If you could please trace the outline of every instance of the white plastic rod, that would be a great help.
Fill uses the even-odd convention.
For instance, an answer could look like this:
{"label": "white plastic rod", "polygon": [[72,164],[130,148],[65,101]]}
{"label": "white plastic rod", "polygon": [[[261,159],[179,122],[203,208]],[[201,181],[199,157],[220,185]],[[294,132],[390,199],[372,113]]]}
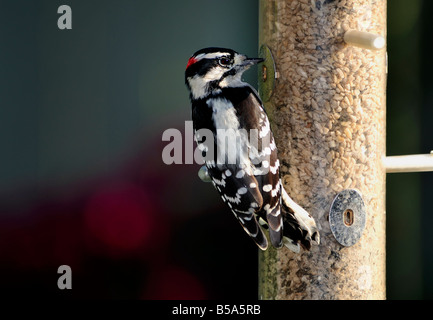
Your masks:
{"label": "white plastic rod", "polygon": [[406,155],[400,156],[388,156],[384,159],[384,163],[387,173],[410,172],[420,172],[433,171],[433,151],[429,154]]}
{"label": "white plastic rod", "polygon": [[356,46],[362,48],[373,50],[379,50],[385,47],[385,38],[379,35],[367,32],[355,30],[348,30],[344,35],[344,41],[348,44]]}

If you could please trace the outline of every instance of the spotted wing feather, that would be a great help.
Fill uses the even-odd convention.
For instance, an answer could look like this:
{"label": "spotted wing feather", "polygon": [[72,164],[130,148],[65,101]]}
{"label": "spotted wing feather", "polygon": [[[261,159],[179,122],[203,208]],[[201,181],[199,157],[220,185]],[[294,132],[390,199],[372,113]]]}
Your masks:
{"label": "spotted wing feather", "polygon": [[215,187],[220,194],[223,200],[231,209],[234,215],[248,235],[252,238],[259,247],[264,250],[269,246],[266,238],[256,219],[256,212],[262,205],[263,199],[257,187],[257,181],[254,176],[247,175],[246,172],[235,165],[226,165],[226,164],[214,166],[207,164],[209,174]]}

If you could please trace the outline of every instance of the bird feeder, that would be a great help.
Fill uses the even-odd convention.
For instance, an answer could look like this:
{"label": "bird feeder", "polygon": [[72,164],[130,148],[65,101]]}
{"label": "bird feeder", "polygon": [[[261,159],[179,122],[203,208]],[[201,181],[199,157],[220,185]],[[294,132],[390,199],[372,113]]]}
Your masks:
{"label": "bird feeder", "polygon": [[271,249],[259,253],[259,299],[385,299],[385,188],[386,168],[383,160],[385,156],[386,67],[386,0],[354,0],[260,0],[259,51],[266,60],[260,73],[259,90],[271,121],[279,153],[281,179],[289,195],[315,218],[320,232],[321,244],[298,254],[284,248],[280,250]]}

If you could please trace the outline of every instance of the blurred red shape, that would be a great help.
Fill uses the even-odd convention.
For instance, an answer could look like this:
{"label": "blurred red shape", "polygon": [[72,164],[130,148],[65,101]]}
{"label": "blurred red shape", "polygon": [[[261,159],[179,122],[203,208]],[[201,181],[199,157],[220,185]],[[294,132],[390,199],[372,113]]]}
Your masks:
{"label": "blurred red shape", "polygon": [[112,253],[129,252],[144,248],[150,244],[153,231],[157,226],[157,222],[155,220],[153,207],[150,200],[146,194],[142,189],[131,183],[116,183],[101,189],[91,196],[87,202],[84,213],[85,225],[91,237],[94,237],[107,246]]}

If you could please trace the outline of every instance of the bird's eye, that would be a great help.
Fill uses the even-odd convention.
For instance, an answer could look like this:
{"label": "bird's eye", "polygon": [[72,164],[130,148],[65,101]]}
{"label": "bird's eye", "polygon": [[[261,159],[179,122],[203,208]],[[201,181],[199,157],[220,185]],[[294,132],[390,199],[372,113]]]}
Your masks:
{"label": "bird's eye", "polygon": [[226,57],[223,57],[219,59],[219,64],[224,67],[228,67],[231,63],[232,62],[231,59],[230,59]]}

